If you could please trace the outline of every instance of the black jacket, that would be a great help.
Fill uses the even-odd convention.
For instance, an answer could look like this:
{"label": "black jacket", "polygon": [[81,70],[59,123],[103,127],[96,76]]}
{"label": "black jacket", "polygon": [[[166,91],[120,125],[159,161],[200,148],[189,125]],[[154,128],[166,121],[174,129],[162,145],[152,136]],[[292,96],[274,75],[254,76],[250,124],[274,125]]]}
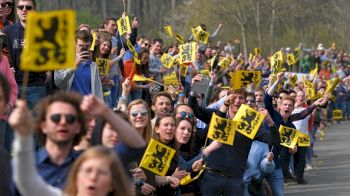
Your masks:
{"label": "black jacket", "polygon": [[[15,75],[16,81],[18,85],[22,85],[23,75],[23,71],[19,70],[21,53],[22,53],[22,43],[24,39],[24,28],[21,24],[20,22],[16,22],[15,24],[6,26],[3,31],[6,35],[6,40],[3,47],[7,47],[9,51],[11,68],[12,67],[14,67],[16,72]],[[46,76],[45,72],[30,72],[29,77],[28,86],[44,86],[45,84]]]}

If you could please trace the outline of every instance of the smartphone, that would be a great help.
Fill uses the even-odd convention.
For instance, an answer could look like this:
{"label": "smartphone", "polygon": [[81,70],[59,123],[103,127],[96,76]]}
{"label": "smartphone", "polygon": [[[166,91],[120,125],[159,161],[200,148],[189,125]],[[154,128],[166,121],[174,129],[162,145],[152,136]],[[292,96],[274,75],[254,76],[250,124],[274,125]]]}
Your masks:
{"label": "smartphone", "polygon": [[[80,53],[82,53],[90,55],[89,50],[89,46],[82,46],[80,50]],[[91,59],[87,56],[85,56],[84,59]]]}
{"label": "smartphone", "polygon": [[199,94],[205,94],[207,89],[210,82],[210,77],[208,76],[203,76],[201,81],[195,81],[192,87],[191,91]]}

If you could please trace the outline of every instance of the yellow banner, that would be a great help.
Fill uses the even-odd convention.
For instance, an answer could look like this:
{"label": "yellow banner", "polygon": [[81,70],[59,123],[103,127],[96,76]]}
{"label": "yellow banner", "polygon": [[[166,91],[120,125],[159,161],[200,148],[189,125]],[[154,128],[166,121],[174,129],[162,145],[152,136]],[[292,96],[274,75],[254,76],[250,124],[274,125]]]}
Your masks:
{"label": "yellow banner", "polygon": [[117,24],[119,36],[120,34],[121,36],[126,33],[130,31],[131,31],[130,23],[129,21],[129,17],[127,16],[123,17],[121,17],[121,18],[117,20]]}
{"label": "yellow banner", "polygon": [[272,75],[275,76],[280,72],[281,72],[282,68],[283,59],[283,55],[281,51],[276,52],[270,59],[271,69],[271,71]]}
{"label": "yellow banner", "polygon": [[311,74],[314,78],[318,73],[318,65],[316,62],[316,66],[315,69],[314,69],[310,71],[310,76]]}
{"label": "yellow banner", "polygon": [[75,68],[75,39],[76,17],[75,11],[71,10],[62,10],[60,11],[34,12],[28,13],[25,33],[24,38],[25,41],[21,59],[20,69],[24,71],[30,71],[37,72],[69,68]]}
{"label": "yellow banner", "polygon": [[259,112],[255,110],[244,104],[242,104],[233,119],[233,120],[237,122],[237,131],[249,138],[253,140],[262,123],[265,116]]}
{"label": "yellow banner", "polygon": [[287,55],[287,64],[290,66],[295,64],[296,62],[294,54],[290,53],[288,54]]}
{"label": "yellow banner", "polygon": [[309,135],[304,133],[300,131],[298,131],[298,141],[297,143],[299,147],[309,147],[310,145],[310,139]]}
{"label": "yellow banner", "polygon": [[129,39],[126,39],[126,43],[130,51],[133,55],[134,59],[134,62],[137,64],[141,64],[141,61],[138,55],[138,51],[137,53],[134,47]]}
{"label": "yellow banner", "polygon": [[181,76],[186,77],[188,69],[188,66],[184,64],[181,64],[180,67],[180,72]]}
{"label": "yellow banner", "polygon": [[340,78],[338,77],[335,78],[331,80],[328,80],[327,82],[327,86],[325,92],[325,94],[330,93],[332,93],[334,89],[338,84],[340,82]]}
{"label": "yellow banner", "polygon": [[261,75],[260,71],[251,71],[243,70],[239,70],[235,72],[231,78],[231,84],[234,90],[240,89],[252,83],[254,83],[257,85],[259,85],[261,81]]}
{"label": "yellow banner", "polygon": [[297,143],[298,139],[298,130],[281,125],[280,126],[279,130],[281,141],[281,145],[289,148],[293,149]]}
{"label": "yellow banner", "polygon": [[202,26],[197,26],[196,28],[192,28],[192,33],[194,37],[194,40],[202,43],[206,44],[208,43],[209,33],[205,31],[200,27]]}
{"label": "yellow banner", "polygon": [[261,49],[259,48],[254,48],[254,53],[256,57],[258,55],[261,54]]}
{"label": "yellow banner", "polygon": [[233,145],[235,135],[235,131],[236,123],[235,121],[220,117],[214,113],[213,113],[209,127],[208,133],[207,137],[211,139],[215,140],[218,142],[230,145]]}
{"label": "yellow banner", "polygon": [[342,110],[336,109],[338,110],[334,110],[332,111],[333,115],[333,119],[336,120],[342,120],[343,118]]}
{"label": "yellow banner", "polygon": [[164,54],[162,55],[160,60],[161,60],[162,65],[168,68],[168,69],[172,68],[175,60],[175,58],[171,56],[166,53],[162,53]]}
{"label": "yellow banner", "polygon": [[93,41],[92,42],[89,50],[92,51],[94,51],[96,43],[97,37],[96,33],[94,32],[91,33],[91,34],[93,38]]}
{"label": "yellow banner", "polygon": [[184,38],[184,37],[179,34],[176,34],[176,40],[179,41],[180,44],[184,44],[185,43]]}
{"label": "yellow banner", "polygon": [[133,77],[133,81],[140,82],[144,82],[148,81],[149,82],[154,81],[150,78],[146,78],[146,77],[135,74]]}
{"label": "yellow banner", "polygon": [[189,63],[195,61],[195,57],[197,49],[197,44],[194,42],[186,44],[184,44],[180,45],[179,48],[180,63],[182,64],[185,63]]}
{"label": "yellow banner", "polygon": [[314,96],[315,98],[316,92],[315,94],[315,89],[311,88],[307,88],[306,91],[306,96],[308,100],[309,98],[309,100],[313,98]]}
{"label": "yellow banner", "polygon": [[172,26],[168,25],[168,26],[163,27],[165,34],[166,34],[170,37],[173,37],[173,30]]}
{"label": "yellow banner", "polygon": [[196,176],[192,177],[191,174],[189,174],[180,180],[180,185],[182,185],[183,186],[188,184],[199,178],[205,169],[206,165],[203,165],[202,169],[200,170]]}
{"label": "yellow banner", "polygon": [[200,74],[205,75],[209,75],[210,74],[210,70],[206,69],[202,69],[204,70],[200,70]]}
{"label": "yellow banner", "polygon": [[165,176],[165,175],[168,170],[170,166],[171,161],[176,151],[173,149],[153,139],[151,139],[146,150],[140,163],[140,167],[141,167],[150,171],[160,176]]}
{"label": "yellow banner", "polygon": [[215,60],[217,56],[218,55],[214,55],[210,60],[210,66],[213,67],[214,65]]}
{"label": "yellow banner", "polygon": [[223,57],[225,58],[221,58],[219,62],[218,61],[218,65],[223,69],[226,69],[230,64],[231,63],[231,59],[229,58]]}
{"label": "yellow banner", "polygon": [[290,83],[293,88],[296,84],[298,79],[297,75],[293,75],[290,79]]}
{"label": "yellow banner", "polygon": [[108,59],[100,58],[96,58],[96,65],[97,65],[99,70],[99,74],[103,76],[107,76],[109,73],[110,66],[108,62]]}
{"label": "yellow banner", "polygon": [[176,72],[175,71],[167,75],[163,76],[164,88],[165,91],[167,91],[170,86],[172,86],[176,89],[178,89],[179,85],[179,83]]}

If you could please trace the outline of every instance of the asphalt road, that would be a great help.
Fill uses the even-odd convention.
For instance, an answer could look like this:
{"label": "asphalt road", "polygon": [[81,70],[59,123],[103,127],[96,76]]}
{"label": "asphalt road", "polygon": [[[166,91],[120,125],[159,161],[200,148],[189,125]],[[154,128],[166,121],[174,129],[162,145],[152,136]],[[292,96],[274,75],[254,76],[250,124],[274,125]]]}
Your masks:
{"label": "asphalt road", "polygon": [[313,165],[314,169],[309,171],[305,171],[305,178],[308,183],[307,185],[298,185],[295,183],[291,183],[285,186],[285,192],[287,196],[350,196],[350,121],[347,121],[341,124],[335,124],[325,130],[325,140],[316,142],[314,149],[318,157],[313,159]]}

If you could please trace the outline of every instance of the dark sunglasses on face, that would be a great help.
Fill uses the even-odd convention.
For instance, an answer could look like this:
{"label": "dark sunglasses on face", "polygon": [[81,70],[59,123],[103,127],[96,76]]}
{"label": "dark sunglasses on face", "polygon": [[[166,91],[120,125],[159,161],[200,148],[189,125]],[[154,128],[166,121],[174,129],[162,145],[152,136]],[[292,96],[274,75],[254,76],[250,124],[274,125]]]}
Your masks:
{"label": "dark sunglasses on face", "polygon": [[179,114],[181,118],[186,118],[186,117],[190,119],[193,119],[194,116],[193,113],[189,113],[182,111],[177,114]]}
{"label": "dark sunglasses on face", "polygon": [[12,7],[13,4],[10,2],[4,2],[0,4],[0,8]]}
{"label": "dark sunglasses on face", "polygon": [[33,8],[33,6],[25,5],[19,5],[18,4],[17,9],[22,10],[24,10],[25,7],[25,10],[32,10]]}
{"label": "dark sunglasses on face", "polygon": [[134,117],[136,117],[140,114],[143,118],[144,117],[148,115],[148,112],[147,111],[143,111],[139,112],[136,111],[134,112],[129,113]]}
{"label": "dark sunglasses on face", "polygon": [[249,103],[254,103],[256,101],[249,99],[247,99],[246,102]]}
{"label": "dark sunglasses on face", "polygon": [[65,118],[65,122],[68,124],[74,124],[77,120],[77,116],[72,114],[52,114],[50,117],[51,121],[57,124],[61,121],[62,116],[66,117]]}

